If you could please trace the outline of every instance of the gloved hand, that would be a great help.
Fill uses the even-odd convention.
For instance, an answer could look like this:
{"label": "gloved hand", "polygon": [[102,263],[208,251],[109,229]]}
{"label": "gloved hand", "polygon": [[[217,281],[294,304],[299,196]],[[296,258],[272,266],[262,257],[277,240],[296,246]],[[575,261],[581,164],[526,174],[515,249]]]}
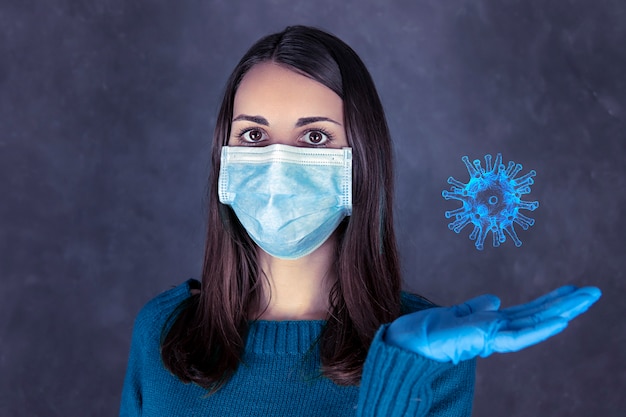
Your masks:
{"label": "gloved hand", "polygon": [[573,286],[564,286],[529,303],[505,309],[499,310],[500,299],[493,295],[483,295],[452,307],[427,309],[399,317],[388,327],[384,336],[385,341],[437,361],[457,363],[478,356],[485,357],[494,352],[513,352],[540,342],[562,331],[572,319],[585,311],[601,297],[601,291],[595,287],[578,288]]}

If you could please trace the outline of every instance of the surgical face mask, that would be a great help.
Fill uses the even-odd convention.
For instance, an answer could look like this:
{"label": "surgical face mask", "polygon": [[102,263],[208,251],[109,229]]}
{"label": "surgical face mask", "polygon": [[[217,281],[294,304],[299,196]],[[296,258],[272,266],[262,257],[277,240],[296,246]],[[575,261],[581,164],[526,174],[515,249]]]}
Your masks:
{"label": "surgical face mask", "polygon": [[352,155],[351,148],[338,149],[295,147],[279,144],[264,147],[222,147],[218,190],[220,202],[231,206],[241,223],[255,243],[272,256],[284,259],[295,259],[308,255],[324,243],[344,218],[352,213]]}

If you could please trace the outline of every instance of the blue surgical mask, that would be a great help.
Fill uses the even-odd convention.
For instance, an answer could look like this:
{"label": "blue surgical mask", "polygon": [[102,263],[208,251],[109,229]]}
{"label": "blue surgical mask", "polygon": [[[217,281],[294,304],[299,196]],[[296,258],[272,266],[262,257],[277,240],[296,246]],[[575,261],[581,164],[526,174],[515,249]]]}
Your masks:
{"label": "blue surgical mask", "polygon": [[264,147],[222,147],[218,190],[220,202],[231,206],[241,223],[255,243],[272,256],[284,259],[296,259],[310,254],[327,240],[345,216],[350,216],[352,207],[352,148],[339,149],[296,147],[278,144]]}

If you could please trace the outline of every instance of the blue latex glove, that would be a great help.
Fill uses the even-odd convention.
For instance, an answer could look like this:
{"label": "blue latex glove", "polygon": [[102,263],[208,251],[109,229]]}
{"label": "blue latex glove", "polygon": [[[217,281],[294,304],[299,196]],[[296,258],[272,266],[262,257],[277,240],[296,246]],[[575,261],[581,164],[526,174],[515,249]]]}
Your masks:
{"label": "blue latex glove", "polygon": [[595,287],[578,288],[573,286],[564,286],[529,303],[505,309],[499,310],[500,299],[492,295],[483,295],[452,307],[427,309],[399,317],[386,329],[385,341],[437,361],[457,363],[478,356],[485,357],[494,352],[513,352],[538,343],[562,331],[572,319],[585,311],[601,297],[601,291]]}

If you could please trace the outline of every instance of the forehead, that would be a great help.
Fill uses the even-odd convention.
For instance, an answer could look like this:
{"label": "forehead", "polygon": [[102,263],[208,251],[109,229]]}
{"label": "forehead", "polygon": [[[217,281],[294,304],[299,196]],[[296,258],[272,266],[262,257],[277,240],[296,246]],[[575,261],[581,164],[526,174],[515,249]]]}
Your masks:
{"label": "forehead", "polygon": [[323,116],[343,118],[343,100],[329,88],[324,85],[285,66],[270,62],[263,62],[252,67],[243,78],[235,95],[234,106],[234,115],[242,114],[270,116],[266,113],[281,113],[285,116],[294,115],[298,117],[307,116]]}

